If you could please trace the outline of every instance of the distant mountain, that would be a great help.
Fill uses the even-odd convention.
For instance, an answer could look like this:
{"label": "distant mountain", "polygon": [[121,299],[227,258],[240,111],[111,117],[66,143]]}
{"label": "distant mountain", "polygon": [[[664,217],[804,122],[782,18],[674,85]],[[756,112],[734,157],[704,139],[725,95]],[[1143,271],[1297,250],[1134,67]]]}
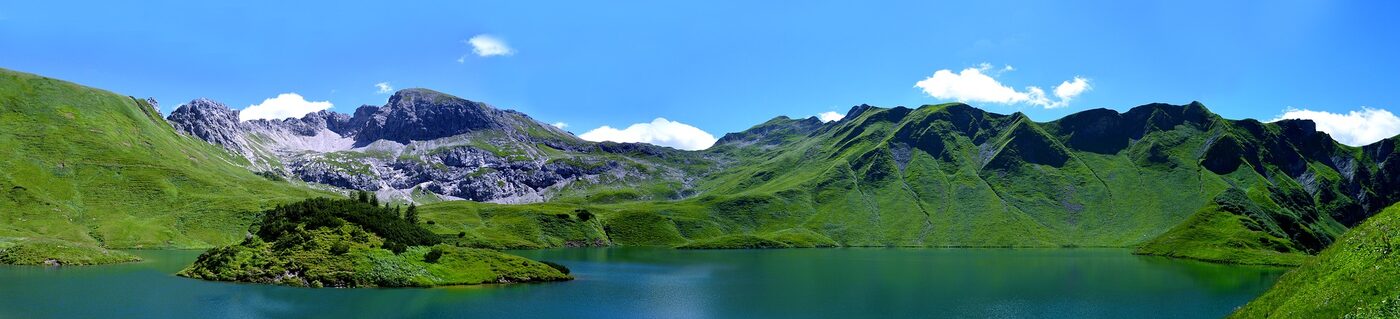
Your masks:
{"label": "distant mountain", "polygon": [[[1400,198],[1400,156],[1394,138],[1363,147],[1340,145],[1308,121],[1227,120],[1195,102],[1184,105],[1148,104],[1123,112],[1104,109],[1086,110],[1051,122],[1036,122],[1021,114],[996,114],[958,103],[907,108],[853,107],[841,121],[779,117],[722,138],[705,151],[684,151],[651,145],[588,142],[525,115],[425,89],[397,91],[383,106],[363,106],[351,114],[316,112],[297,119],[238,121],[238,112],[204,98],[180,106],[164,120],[143,101],[11,71],[4,80],[7,118],[0,144],[15,153],[3,181],[10,193],[5,217],[18,222],[0,226],[0,236],[42,235],[131,246],[152,244],[151,238],[168,238],[171,246],[199,245],[234,237],[247,222],[220,205],[241,208],[311,196],[313,189],[376,191],[383,199],[424,204],[423,215],[435,233],[458,235],[463,245],[504,248],[607,245],[723,247],[728,243],[762,243],[766,246],[1062,247],[1085,246],[1138,247],[1139,253],[1239,263],[1294,264],[1332,244],[1339,235]],[[71,203],[103,196],[109,188],[133,194],[96,201],[103,213]],[[182,199],[220,193],[220,201],[191,206]],[[59,178],[77,172],[99,176],[86,179]],[[131,217],[91,220],[96,213]],[[198,140],[225,147],[228,154]],[[63,186],[82,181],[90,186]]]}
{"label": "distant mountain", "polygon": [[[738,142],[753,134],[778,143],[720,143],[708,153],[742,154],[733,168],[712,174],[698,184],[702,196],[742,196],[752,199],[740,211],[782,212],[785,224],[821,234],[847,246],[1131,246],[1148,242],[1189,218],[1200,208],[1223,201],[1222,197],[1240,193],[1255,210],[1226,206],[1233,219],[1218,225],[1183,225],[1187,228],[1211,226],[1271,239],[1267,242],[1240,242],[1219,238],[1176,238],[1175,247],[1210,246],[1232,251],[1270,251],[1264,256],[1318,252],[1349,227],[1397,199],[1393,138],[1361,149],[1338,144],[1308,121],[1261,122],[1225,120],[1196,102],[1186,105],[1148,104],[1123,113],[1100,108],[1039,124],[1020,114],[1005,115],[990,113],[962,104],[886,109],[864,105],[853,107],[844,119],[810,131],[800,122],[779,118],[727,139]],[[1233,255],[1197,255],[1188,253],[1179,257],[1244,262]],[[738,232],[763,234],[762,227]]]}
{"label": "distant mountain", "polygon": [[704,160],[676,150],[644,144],[595,143],[583,141],[562,130],[534,120],[527,115],[425,89],[407,89],[396,92],[384,106],[362,106],[351,115],[325,111],[311,113],[299,119],[238,121],[238,112],[216,102],[200,98],[177,108],[167,118],[179,131],[222,146],[247,158],[254,170],[342,188],[376,191],[383,197],[418,202],[461,199],[507,203],[538,202],[583,190],[657,184],[672,185],[637,196],[642,199],[681,198],[695,174],[675,165],[667,165],[668,157],[684,157],[688,160]]}
{"label": "distant mountain", "polygon": [[[777,247],[842,246],[1066,247],[1085,246],[1138,247],[1138,253],[1237,263],[1293,265],[1331,244],[1339,235],[1399,197],[1395,138],[1360,148],[1338,144],[1309,121],[1294,120],[1265,123],[1253,120],[1227,120],[1195,102],[1184,105],[1148,104],[1123,112],[1101,109],[1080,112],[1055,121],[1035,122],[1021,114],[1002,115],[957,103],[908,108],[853,107],[842,121],[830,122],[779,117],[742,132],[728,134],[709,150],[687,153],[711,160],[702,177],[695,182],[695,195],[678,200],[562,201],[536,205],[508,206],[452,202],[425,206],[431,219],[457,220],[463,213],[483,220],[464,226],[467,239],[475,245],[522,248],[605,243],[632,245],[719,247],[732,243],[767,243]],[[596,224],[561,225],[549,216],[576,214],[582,210],[606,217]],[[447,233],[464,229],[453,222],[436,230]]]}

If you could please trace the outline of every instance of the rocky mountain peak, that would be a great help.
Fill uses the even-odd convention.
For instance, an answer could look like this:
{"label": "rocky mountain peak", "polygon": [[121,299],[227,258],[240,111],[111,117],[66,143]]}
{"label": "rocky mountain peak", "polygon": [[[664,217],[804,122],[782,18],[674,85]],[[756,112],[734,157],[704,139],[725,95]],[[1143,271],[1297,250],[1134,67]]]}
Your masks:
{"label": "rocky mountain peak", "polygon": [[858,116],[862,113],[876,107],[866,104],[857,105],[852,107],[846,114],[842,119],[853,119]]}
{"label": "rocky mountain peak", "polygon": [[225,147],[238,152],[244,151],[242,143],[242,131],[240,127],[239,111],[230,109],[224,104],[205,98],[199,98],[182,105],[171,112],[167,119],[176,130]]}
{"label": "rocky mountain peak", "polygon": [[467,100],[435,91],[415,88],[400,90],[393,95],[385,106],[375,109],[362,107],[356,111],[355,121],[363,121],[363,126],[356,138],[357,144],[364,145],[381,139],[404,143],[448,137],[481,130],[510,128],[514,122],[504,112],[484,103]]}
{"label": "rocky mountain peak", "polygon": [[790,138],[808,135],[820,128],[824,123],[816,117],[810,117],[802,119],[795,119],[785,116],[779,116],[740,132],[727,133],[717,141],[715,145],[727,145],[744,146],[755,145],[763,147],[771,147],[786,143]]}

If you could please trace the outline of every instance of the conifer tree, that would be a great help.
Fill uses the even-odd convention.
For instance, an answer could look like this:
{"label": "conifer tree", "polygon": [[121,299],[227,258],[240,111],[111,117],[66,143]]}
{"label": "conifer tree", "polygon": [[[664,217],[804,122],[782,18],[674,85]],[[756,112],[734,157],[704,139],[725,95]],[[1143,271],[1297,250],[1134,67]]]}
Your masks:
{"label": "conifer tree", "polygon": [[416,204],[411,204],[408,208],[404,213],[404,219],[410,223],[416,224],[418,221],[418,217],[417,213]]}

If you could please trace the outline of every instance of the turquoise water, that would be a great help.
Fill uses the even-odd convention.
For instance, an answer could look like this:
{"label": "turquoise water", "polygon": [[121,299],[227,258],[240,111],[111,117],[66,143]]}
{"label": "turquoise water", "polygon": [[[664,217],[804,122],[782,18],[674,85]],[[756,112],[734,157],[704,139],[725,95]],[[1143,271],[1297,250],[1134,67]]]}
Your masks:
{"label": "turquoise water", "polygon": [[630,248],[594,249],[562,249],[514,252],[528,257],[559,262],[571,268],[578,280],[561,283],[421,289],[313,289],[199,281],[172,276],[197,256],[195,251],[136,251],[146,262],[111,266],[49,268],[0,266],[0,318],[510,318],[1035,318],[1219,318],[1254,297],[1270,286],[1285,269],[1220,265],[1133,255],[1122,249],[821,249],[702,251]]}

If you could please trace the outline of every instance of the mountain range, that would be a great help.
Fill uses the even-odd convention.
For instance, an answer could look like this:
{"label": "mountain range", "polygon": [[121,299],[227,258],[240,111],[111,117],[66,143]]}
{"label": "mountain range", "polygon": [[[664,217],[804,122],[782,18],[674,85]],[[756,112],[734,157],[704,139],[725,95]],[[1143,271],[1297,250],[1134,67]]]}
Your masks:
{"label": "mountain range", "polygon": [[431,230],[471,245],[498,248],[529,248],[586,245],[641,245],[715,247],[907,246],[912,247],[1137,247],[1140,253],[1238,263],[1296,264],[1334,242],[1341,234],[1397,200],[1400,163],[1394,138],[1358,148],[1340,144],[1305,120],[1264,121],[1223,119],[1200,103],[1143,105],[1124,111],[1091,109],[1048,122],[1037,122],[1020,113],[998,114],[959,103],[905,107],[854,106],[838,122],[778,117],[740,132],[726,134],[709,150],[685,151],[647,144],[590,142],[516,112],[426,89],[399,90],[382,106],[361,106],[352,115],[323,111],[292,119],[240,121],[237,111],[209,99],[190,100],[162,119],[154,102],[19,72],[0,71],[1,152],[10,159],[1,166],[0,236],[53,238],[116,247],[205,247],[229,243],[243,236],[252,212],[295,199],[359,190],[373,191],[386,202],[419,204]]}

